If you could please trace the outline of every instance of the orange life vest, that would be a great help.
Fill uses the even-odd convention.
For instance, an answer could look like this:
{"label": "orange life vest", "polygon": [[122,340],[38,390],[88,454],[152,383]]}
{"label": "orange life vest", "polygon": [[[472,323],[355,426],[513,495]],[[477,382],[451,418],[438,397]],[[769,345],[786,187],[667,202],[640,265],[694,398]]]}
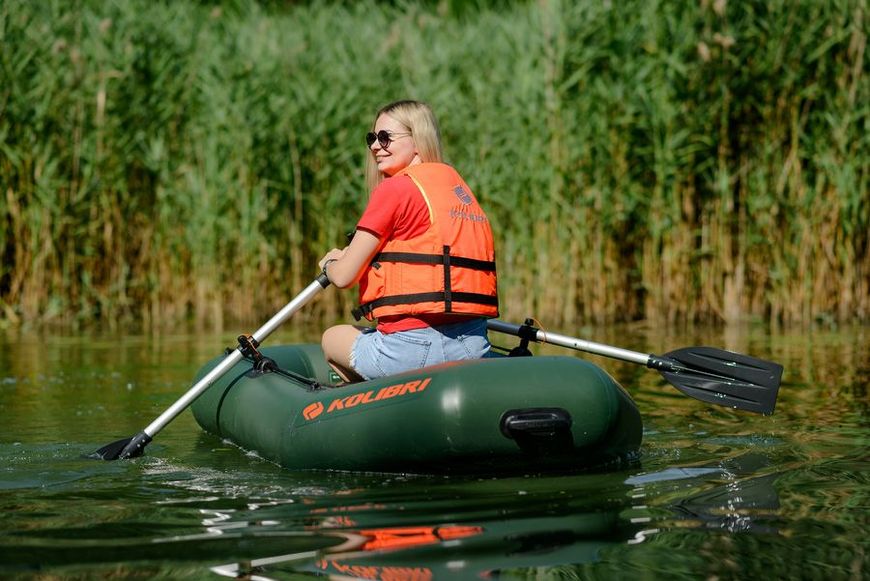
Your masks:
{"label": "orange life vest", "polygon": [[489,221],[467,184],[453,168],[443,163],[424,163],[408,167],[395,175],[408,175],[422,194],[429,211],[430,227],[422,234],[410,240],[389,240],[373,259],[360,280],[360,306],[352,311],[357,321],[363,316],[370,320],[384,316],[451,313],[498,317],[497,281],[493,239]]}

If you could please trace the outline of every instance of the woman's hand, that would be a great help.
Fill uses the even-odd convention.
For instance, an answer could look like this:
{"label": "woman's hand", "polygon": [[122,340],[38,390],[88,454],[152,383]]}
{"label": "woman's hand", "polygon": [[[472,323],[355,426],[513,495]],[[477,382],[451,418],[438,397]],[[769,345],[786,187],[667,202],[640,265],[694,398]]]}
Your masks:
{"label": "woman's hand", "polygon": [[336,261],[342,258],[346,253],[347,248],[342,249],[333,248],[325,255],[321,258],[318,264],[320,269],[323,270],[327,261]]}
{"label": "woman's hand", "polygon": [[338,288],[348,288],[356,283],[380,246],[380,240],[374,235],[364,230],[357,230],[349,246],[342,249],[334,248],[325,254],[319,262],[320,269],[325,271],[331,283]]}

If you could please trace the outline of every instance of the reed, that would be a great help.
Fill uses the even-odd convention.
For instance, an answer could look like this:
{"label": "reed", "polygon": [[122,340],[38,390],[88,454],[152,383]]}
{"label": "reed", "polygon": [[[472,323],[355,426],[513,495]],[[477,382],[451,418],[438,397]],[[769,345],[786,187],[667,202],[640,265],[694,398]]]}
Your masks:
{"label": "reed", "polygon": [[[8,0],[0,8],[0,318],[6,325],[34,322],[142,321],[153,328],[186,320],[216,325],[264,320],[316,275],[316,258],[343,241],[364,206],[362,138],[375,108],[392,99],[410,97],[429,101],[441,119],[448,156],[471,184],[495,224],[504,318],[518,319],[532,314],[554,326],[639,319],[720,322],[748,318],[787,323],[868,319],[870,315],[870,144],[866,42],[868,14],[859,0],[627,2],[494,2],[459,8],[460,3],[317,3],[285,6],[241,1],[212,6],[184,3]],[[352,293],[329,293],[304,315],[312,319],[344,319]]]}

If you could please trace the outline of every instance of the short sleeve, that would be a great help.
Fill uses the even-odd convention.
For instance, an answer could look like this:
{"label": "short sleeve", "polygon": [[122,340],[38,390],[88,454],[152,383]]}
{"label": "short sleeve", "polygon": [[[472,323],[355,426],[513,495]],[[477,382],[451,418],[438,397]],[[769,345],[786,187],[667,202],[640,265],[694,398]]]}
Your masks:
{"label": "short sleeve", "polygon": [[408,176],[401,175],[386,179],[378,185],[372,193],[368,204],[356,228],[368,231],[383,241],[392,239],[405,240],[421,235],[430,225],[427,205],[421,193]]}

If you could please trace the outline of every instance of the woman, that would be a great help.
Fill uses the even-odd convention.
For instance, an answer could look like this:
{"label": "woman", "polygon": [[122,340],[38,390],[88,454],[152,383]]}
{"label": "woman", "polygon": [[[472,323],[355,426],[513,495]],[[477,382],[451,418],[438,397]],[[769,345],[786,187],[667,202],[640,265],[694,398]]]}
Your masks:
{"label": "woman", "polygon": [[497,287],[492,233],[489,222],[466,183],[453,168],[443,163],[439,129],[433,113],[425,103],[399,100],[378,110],[372,130],[365,138],[371,154],[367,158],[366,175],[371,197],[348,247],[330,250],[318,263],[333,284],[341,289],[360,283],[360,306],[353,311],[356,318],[378,319],[376,329],[343,324],[326,329],[321,343],[328,362],[347,381],[371,379],[448,361],[483,357],[489,350],[485,318],[498,316]]}

